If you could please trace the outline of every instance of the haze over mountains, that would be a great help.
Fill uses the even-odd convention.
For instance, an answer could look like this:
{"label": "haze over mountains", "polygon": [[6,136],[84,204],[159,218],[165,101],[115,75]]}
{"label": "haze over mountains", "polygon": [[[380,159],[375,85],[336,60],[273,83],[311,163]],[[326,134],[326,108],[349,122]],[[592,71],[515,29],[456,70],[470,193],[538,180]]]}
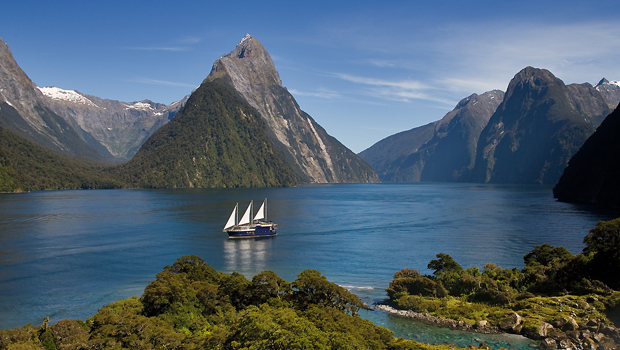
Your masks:
{"label": "haze over mountains", "polygon": [[451,181],[520,184],[555,184],[571,157],[612,110],[611,106],[620,100],[620,90],[616,84],[603,80],[595,88],[588,83],[566,85],[547,70],[526,67],[511,80],[505,95],[498,91],[488,92],[482,95],[473,95],[462,101],[440,121],[391,136],[359,154],[374,166],[383,181]]}

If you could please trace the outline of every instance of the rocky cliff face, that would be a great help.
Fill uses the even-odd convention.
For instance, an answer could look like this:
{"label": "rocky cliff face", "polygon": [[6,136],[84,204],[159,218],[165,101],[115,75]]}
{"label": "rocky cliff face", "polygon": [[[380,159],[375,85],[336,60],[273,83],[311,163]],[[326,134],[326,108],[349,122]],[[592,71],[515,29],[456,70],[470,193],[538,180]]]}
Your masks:
{"label": "rocky cliff face", "polygon": [[65,90],[54,87],[38,88],[46,98],[47,106],[57,114],[61,116],[77,130],[81,132],[83,138],[87,139],[92,138],[105,147],[105,152],[109,152],[113,157],[122,160],[129,160],[150,135],[173,118],[187,100],[188,96],[181,100],[170,105],[159,104],[148,100],[130,103],[98,98],[94,96],[86,95],[73,90]]}
{"label": "rocky cliff face", "polygon": [[224,55],[214,63],[211,73],[204,81],[219,82],[227,86],[258,111],[266,123],[270,137],[299,175],[306,182],[328,183],[333,182],[378,182],[379,178],[372,167],[332,137],[306,113],[302,111],[291,94],[283,86],[270,55],[258,40],[247,34],[232,52]]}
{"label": "rocky cliff face", "polygon": [[455,108],[440,120],[436,122],[391,136],[377,143],[359,155],[375,167],[382,181],[402,181],[407,182],[430,181],[459,181],[468,176],[475,163],[477,141],[480,134],[488,122],[491,116],[503,99],[504,93],[498,90],[493,90],[480,95],[474,94],[460,101]]}
{"label": "rocky cliff face", "polygon": [[547,70],[528,67],[517,74],[509,84],[504,100],[500,105],[481,134],[477,149],[476,163],[470,180],[476,182],[509,183],[532,183],[553,184],[558,180],[568,161],[611,110],[602,95],[589,84],[575,84],[567,86]]}
{"label": "rocky cliff face", "polygon": [[116,175],[135,187],[176,188],[207,187],[264,187],[297,185],[299,181],[294,171],[287,163],[267,134],[266,124],[255,110],[235,95],[226,87],[218,83],[205,82],[192,93],[186,105],[173,120],[154,133],[144,144],[131,160],[115,169]]}
{"label": "rocky cliff face", "polygon": [[84,141],[80,136],[65,120],[49,109],[42,94],[15,61],[8,46],[0,38],[0,125],[29,140],[49,148],[69,155],[99,160],[103,159],[102,155]]}

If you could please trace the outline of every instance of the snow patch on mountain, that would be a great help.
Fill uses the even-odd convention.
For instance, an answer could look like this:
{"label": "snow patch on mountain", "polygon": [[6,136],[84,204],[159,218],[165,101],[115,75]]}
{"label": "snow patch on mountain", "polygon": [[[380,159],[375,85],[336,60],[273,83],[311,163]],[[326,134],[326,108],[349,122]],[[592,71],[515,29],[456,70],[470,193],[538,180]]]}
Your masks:
{"label": "snow patch on mountain", "polygon": [[126,108],[126,110],[129,109],[144,110],[142,111],[154,110],[150,104],[145,102],[136,102],[132,104],[125,104]]}
{"label": "snow patch on mountain", "polygon": [[54,100],[65,101],[75,103],[92,106],[100,108],[90,100],[76,91],[74,90],[66,90],[55,87],[37,87],[45,96]]}

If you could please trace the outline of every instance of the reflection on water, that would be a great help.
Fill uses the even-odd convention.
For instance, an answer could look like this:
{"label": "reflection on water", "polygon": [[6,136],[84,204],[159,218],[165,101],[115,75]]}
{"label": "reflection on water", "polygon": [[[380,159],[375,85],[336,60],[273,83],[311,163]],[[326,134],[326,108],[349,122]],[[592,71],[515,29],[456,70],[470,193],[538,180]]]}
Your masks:
{"label": "reflection on water", "polygon": [[[262,271],[266,269],[266,258],[267,252],[271,250],[272,242],[277,237],[266,237],[262,238],[236,239],[228,239],[223,241],[225,262],[226,270],[233,271],[237,271],[244,274],[250,273],[254,271]],[[250,278],[253,276],[245,276]]]}

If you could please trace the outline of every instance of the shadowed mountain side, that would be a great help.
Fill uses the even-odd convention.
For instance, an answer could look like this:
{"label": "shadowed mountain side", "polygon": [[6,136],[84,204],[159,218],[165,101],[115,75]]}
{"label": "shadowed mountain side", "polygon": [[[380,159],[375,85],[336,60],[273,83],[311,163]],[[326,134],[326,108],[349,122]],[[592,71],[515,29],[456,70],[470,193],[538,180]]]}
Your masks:
{"label": "shadowed mountain side", "polygon": [[67,158],[34,143],[20,136],[5,128],[0,127],[0,192],[16,192],[36,190],[71,189],[114,188],[118,188],[122,186],[120,182],[102,173],[96,168],[75,160]]}
{"label": "shadowed mountain side", "polygon": [[289,186],[298,184],[298,178],[268,137],[264,122],[255,110],[237,98],[225,87],[217,83],[204,82],[190,97],[183,109],[168,123],[155,132],[128,163],[114,168],[114,172],[133,187],[174,188],[209,187],[256,187]]}
{"label": "shadowed mountain side", "polygon": [[418,165],[419,156],[417,153],[420,147],[433,138],[437,121],[429,124],[395,134],[379,141],[369,148],[359,153],[360,156],[374,167],[382,181],[411,182],[415,182],[420,181],[421,168]]}
{"label": "shadowed mountain side", "polygon": [[503,98],[504,92],[496,90],[479,95],[474,94],[460,101],[455,108],[440,120],[414,129],[396,134],[378,142],[359,155],[373,165],[377,171],[382,181],[400,181],[407,182],[430,181],[457,181],[468,176],[470,171],[474,164],[476,147],[480,133]]}
{"label": "shadowed mountain side", "polygon": [[214,81],[224,84],[255,109],[266,122],[268,133],[273,142],[284,155],[287,161],[304,182],[323,183],[354,182],[378,182],[379,178],[373,168],[362,159],[332,137],[307,114],[301,110],[294,98],[282,85],[279,75],[269,54],[258,40],[247,34],[232,52],[224,55],[213,64],[213,68],[205,81]]}
{"label": "shadowed mountain side", "polygon": [[554,197],[561,201],[585,203],[593,202],[605,206],[620,207],[620,137],[620,111],[617,107],[614,112],[607,116],[595,132],[587,140],[579,150],[570,160],[559,181],[553,189]]}
{"label": "shadowed mountain side", "polygon": [[611,111],[601,94],[589,84],[567,86],[547,70],[528,67],[517,74],[510,82],[504,100],[494,113],[479,139],[476,155],[476,163],[470,180],[474,182],[506,183],[515,184],[552,184],[557,182],[570,157],[574,154],[607,114]]}

